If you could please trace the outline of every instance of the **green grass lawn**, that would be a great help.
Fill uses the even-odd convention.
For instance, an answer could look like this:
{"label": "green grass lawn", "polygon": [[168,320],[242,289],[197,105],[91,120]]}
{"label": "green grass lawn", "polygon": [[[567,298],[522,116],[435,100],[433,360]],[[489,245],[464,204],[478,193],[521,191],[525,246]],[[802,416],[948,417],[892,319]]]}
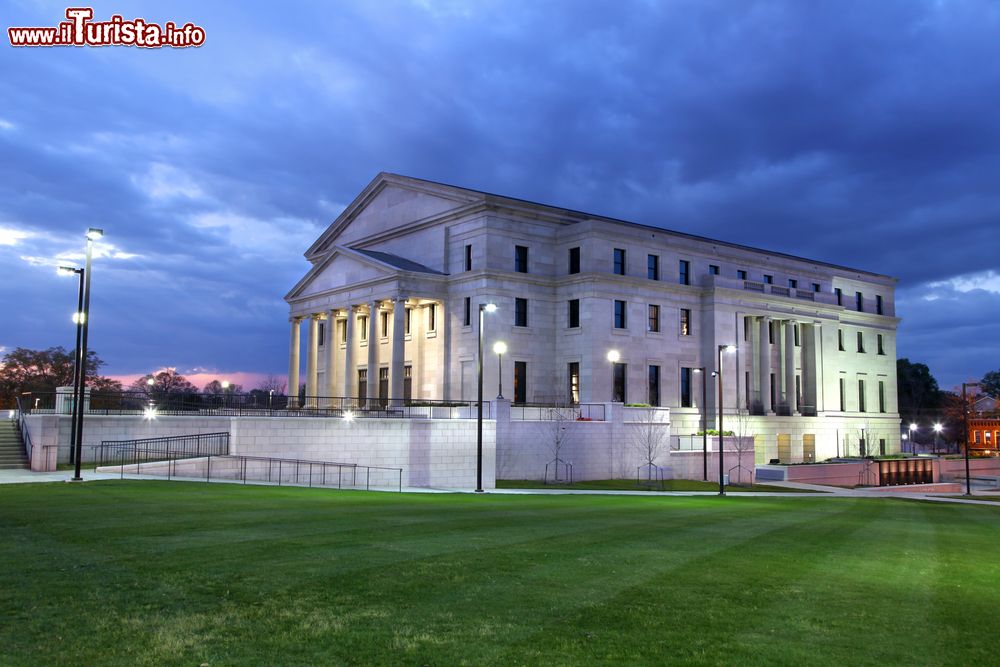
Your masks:
{"label": "green grass lawn", "polygon": [[113,481],[0,486],[0,663],[14,665],[142,665],[469,664],[982,665],[996,662],[995,614],[1000,592],[1000,508],[891,499],[734,497],[672,497],[383,494],[217,484]]}
{"label": "green grass lawn", "polygon": [[[607,479],[575,482],[571,484],[549,484],[536,480],[496,480],[496,487],[503,489],[552,489],[597,490],[646,491],[693,491],[718,492],[718,483],[696,480],[674,479],[664,480],[662,489],[656,484],[640,485],[633,479]],[[731,485],[726,487],[726,492],[766,492],[799,493],[815,493],[816,491],[805,490],[761,484],[750,486],[737,486]]]}

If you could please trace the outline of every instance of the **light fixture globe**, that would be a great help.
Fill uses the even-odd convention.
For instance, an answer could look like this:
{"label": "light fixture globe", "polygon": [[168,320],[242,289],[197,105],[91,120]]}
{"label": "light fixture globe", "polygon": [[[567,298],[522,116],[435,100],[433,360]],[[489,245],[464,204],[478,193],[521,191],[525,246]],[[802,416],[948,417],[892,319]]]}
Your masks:
{"label": "light fixture globe", "polygon": [[613,363],[617,363],[620,359],[620,353],[616,350],[610,350],[607,354],[607,358],[609,362]]}
{"label": "light fixture globe", "polygon": [[501,341],[494,342],[493,349],[494,353],[501,355],[507,353],[507,346],[505,342]]}

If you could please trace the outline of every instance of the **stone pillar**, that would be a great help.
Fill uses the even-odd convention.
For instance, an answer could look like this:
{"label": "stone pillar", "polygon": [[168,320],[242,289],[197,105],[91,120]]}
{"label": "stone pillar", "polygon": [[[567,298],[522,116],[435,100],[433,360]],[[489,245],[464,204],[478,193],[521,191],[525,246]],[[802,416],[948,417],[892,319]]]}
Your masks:
{"label": "stone pillar", "polygon": [[819,387],[817,370],[818,366],[819,327],[818,323],[802,324],[801,339],[801,354],[803,406],[807,409],[812,408],[818,412],[819,407],[818,392]]}
{"label": "stone pillar", "polygon": [[354,349],[356,344],[354,331],[356,319],[356,314],[353,306],[349,305],[346,310],[347,316],[345,323],[346,340],[345,359],[343,377],[343,396],[346,398],[356,398],[357,374],[354,359]]}
{"label": "stone pillar", "polygon": [[368,332],[367,349],[367,375],[366,394],[368,401],[377,400],[378,396],[378,320],[379,311],[378,308],[378,301],[371,301],[369,305]]}
{"label": "stone pillar", "polygon": [[773,407],[771,403],[770,392],[770,385],[771,363],[769,335],[770,337],[770,317],[764,316],[760,318],[759,335],[759,366],[758,366],[761,401],[764,415],[773,415]]}
{"label": "stone pillar", "polygon": [[317,371],[318,349],[318,334],[319,320],[318,315],[312,314],[309,318],[309,334],[307,356],[307,364],[306,393],[304,407],[309,408],[317,408],[317,403],[316,399],[317,391]]}
{"label": "stone pillar", "polygon": [[795,380],[795,347],[794,342],[796,322],[788,319],[785,323],[784,362],[785,390],[790,414],[797,416],[800,414],[797,409],[796,401]]}
{"label": "stone pillar", "polygon": [[323,393],[329,398],[328,402],[328,407],[335,407],[335,402],[332,398],[337,396],[336,369],[337,350],[339,349],[339,341],[337,337],[336,322],[337,309],[329,309],[327,316],[328,328],[326,340],[327,349],[326,370],[326,386]]}
{"label": "stone pillar", "polygon": [[394,301],[393,309],[390,378],[390,387],[389,398],[394,401],[398,401],[397,405],[402,405],[403,399],[403,387],[405,331],[406,303],[406,298],[398,298]]}
{"label": "stone pillar", "polygon": [[296,317],[291,317],[290,322],[289,363],[287,395],[288,393],[288,407],[298,407],[299,372],[300,362],[300,318]]}

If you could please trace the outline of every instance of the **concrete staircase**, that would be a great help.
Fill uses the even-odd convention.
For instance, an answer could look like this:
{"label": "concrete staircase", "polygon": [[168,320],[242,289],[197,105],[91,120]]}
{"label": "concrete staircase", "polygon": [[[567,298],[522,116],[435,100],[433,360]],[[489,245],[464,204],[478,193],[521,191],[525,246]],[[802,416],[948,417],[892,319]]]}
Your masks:
{"label": "concrete staircase", "polygon": [[0,469],[28,469],[30,466],[25,452],[25,448],[15,422],[11,420],[0,420]]}

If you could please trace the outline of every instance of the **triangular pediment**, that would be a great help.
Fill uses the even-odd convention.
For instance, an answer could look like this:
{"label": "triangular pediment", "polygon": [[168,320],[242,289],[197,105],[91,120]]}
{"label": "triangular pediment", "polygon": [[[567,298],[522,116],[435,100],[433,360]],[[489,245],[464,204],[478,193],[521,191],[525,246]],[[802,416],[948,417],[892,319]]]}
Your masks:
{"label": "triangular pediment", "polygon": [[398,271],[382,262],[370,258],[348,248],[336,247],[326,258],[316,264],[285,297],[286,301],[302,298],[397,275]]}
{"label": "triangular pediment", "polygon": [[389,233],[425,223],[451,211],[483,200],[483,193],[382,172],[378,175],[329,227],[304,254],[312,262],[326,253],[335,245],[351,245]]}

